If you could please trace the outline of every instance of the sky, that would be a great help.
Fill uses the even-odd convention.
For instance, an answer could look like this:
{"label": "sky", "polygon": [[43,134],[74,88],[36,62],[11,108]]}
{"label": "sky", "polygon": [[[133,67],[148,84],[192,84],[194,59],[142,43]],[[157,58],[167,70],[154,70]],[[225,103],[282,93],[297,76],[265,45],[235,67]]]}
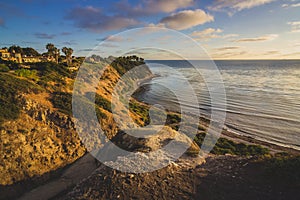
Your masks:
{"label": "sky", "polygon": [[[108,37],[110,41],[105,49],[114,49],[110,52],[117,52],[121,45],[125,40],[118,36],[111,37],[112,35],[135,28],[150,27],[166,28],[174,30],[186,35],[205,49],[209,57],[216,59],[300,59],[300,0],[213,0],[209,1],[199,0],[115,0],[108,1],[96,0],[12,0],[0,2],[0,47],[8,47],[12,45],[18,45],[22,47],[32,47],[41,52],[46,52],[45,45],[51,43],[60,48],[65,46],[73,48],[75,56],[84,56]],[[156,34],[157,40],[150,40],[149,35],[141,33],[143,40],[138,40],[138,45],[143,46],[150,42],[155,47],[155,42],[164,41],[166,48],[174,44],[183,48],[177,51],[184,51],[185,55],[190,54],[196,54],[193,49],[185,47],[182,41],[174,41],[169,34]],[[128,34],[127,45],[134,42],[136,36]],[[159,59],[175,59],[171,54]],[[145,59],[157,58],[144,53]]]}

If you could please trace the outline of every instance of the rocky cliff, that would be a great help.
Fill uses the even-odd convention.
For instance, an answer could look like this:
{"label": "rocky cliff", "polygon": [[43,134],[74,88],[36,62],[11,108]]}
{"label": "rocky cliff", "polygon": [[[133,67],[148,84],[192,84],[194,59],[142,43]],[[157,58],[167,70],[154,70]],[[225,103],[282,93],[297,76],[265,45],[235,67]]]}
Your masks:
{"label": "rocky cliff", "polygon": [[[19,77],[12,71],[5,73],[1,72],[0,77],[1,86],[0,91],[1,109],[2,111],[0,123],[0,138],[1,144],[0,153],[1,157],[0,164],[0,185],[9,185],[19,181],[28,179],[34,176],[39,176],[72,163],[86,153],[86,148],[81,141],[75,127],[71,109],[72,92],[75,75],[69,72],[61,66],[57,66],[53,63],[42,63],[31,66],[38,70],[38,76],[34,80],[29,77]],[[117,125],[114,123],[110,106],[111,94],[114,86],[123,74],[129,69],[144,63],[141,61],[134,61],[129,58],[121,58],[110,64],[105,61],[103,61],[106,66],[104,74],[100,81],[96,94],[98,102],[93,102],[96,110],[101,114],[97,117],[110,140],[118,131]],[[138,114],[134,113],[131,115],[142,123]],[[151,75],[149,69],[144,73]],[[11,115],[5,115],[6,111]],[[88,96],[86,93],[82,96]]]}
{"label": "rocky cliff", "polygon": [[0,180],[0,184],[5,185],[13,183],[37,175],[41,175],[45,173],[61,167],[73,162],[82,156],[86,151],[79,138],[75,130],[74,124],[71,117],[56,110],[47,107],[25,96],[20,96],[19,100],[23,106],[18,119],[5,122],[2,126],[0,138],[1,138],[1,149]]}

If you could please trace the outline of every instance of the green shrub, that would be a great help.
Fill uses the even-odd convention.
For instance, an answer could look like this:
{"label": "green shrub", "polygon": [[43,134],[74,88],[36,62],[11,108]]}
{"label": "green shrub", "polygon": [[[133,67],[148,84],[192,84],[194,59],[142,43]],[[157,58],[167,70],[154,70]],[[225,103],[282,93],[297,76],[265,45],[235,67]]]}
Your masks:
{"label": "green shrub", "polygon": [[14,76],[13,75],[0,73],[0,86],[1,84],[0,91],[0,124],[7,120],[12,120],[16,119],[19,115],[21,107],[20,99],[17,98],[18,94],[25,93],[30,93],[32,92],[37,93],[42,90],[42,89],[30,82],[26,80],[22,80]]}
{"label": "green shrub", "polygon": [[[217,142],[211,152],[211,153],[219,155],[223,155],[228,154],[243,156],[261,156],[269,154],[269,150],[266,148],[262,147],[259,145],[247,145],[243,143],[237,143],[225,138],[219,138]],[[198,133],[194,139],[195,142],[201,147],[202,144],[206,135],[205,133]]]}
{"label": "green shrub", "polygon": [[71,115],[72,113],[72,94],[63,92],[54,92],[51,97],[50,100],[55,108],[56,108],[60,109],[58,110],[66,114]]}
{"label": "green shrub", "polygon": [[10,70],[9,67],[4,64],[0,64],[0,72],[8,72]]}
{"label": "green shrub", "polygon": [[[62,64],[58,64],[51,62],[42,62],[38,63],[32,63],[30,67],[35,70],[38,71],[38,74],[40,78],[38,84],[44,87],[49,87],[55,90],[57,90],[66,85],[65,79],[66,77],[73,78],[72,73]],[[48,83],[55,82],[56,84],[54,85]]]}
{"label": "green shrub", "polygon": [[132,100],[129,103],[129,108],[130,112],[134,113],[140,117],[140,120],[144,122],[144,125],[148,125],[150,122],[149,112],[149,108],[146,106],[136,101]]}
{"label": "green shrub", "polygon": [[181,123],[179,122],[181,122],[181,118],[180,114],[173,114],[169,113],[168,115],[167,113],[167,124]]}
{"label": "green shrub", "polygon": [[35,70],[21,69],[17,69],[19,70],[15,70],[17,71],[15,72],[17,76],[23,77],[35,80],[38,80],[37,71]]}
{"label": "green shrub", "polygon": [[[90,99],[91,103],[95,103],[98,106],[110,112],[112,112],[112,106],[110,101],[100,95],[96,93],[89,92],[85,94],[85,96],[89,101]],[[93,96],[94,94],[94,102],[92,102]]]}

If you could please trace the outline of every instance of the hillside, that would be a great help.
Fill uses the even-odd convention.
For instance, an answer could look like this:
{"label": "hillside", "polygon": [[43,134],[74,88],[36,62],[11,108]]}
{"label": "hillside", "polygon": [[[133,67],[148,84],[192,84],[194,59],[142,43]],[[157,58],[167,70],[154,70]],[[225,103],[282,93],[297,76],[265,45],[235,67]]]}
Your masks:
{"label": "hillside", "polygon": [[[0,153],[2,157],[0,165],[0,185],[8,185],[61,168],[75,161],[86,153],[86,149],[80,140],[79,136],[76,132],[72,116],[72,92],[74,80],[76,72],[71,72],[63,65],[52,63],[33,63],[30,69],[15,69],[8,71],[0,72],[1,95],[0,98],[1,105],[0,110],[0,126],[1,133],[0,137],[1,143]],[[113,86],[120,77],[120,68],[108,66],[104,74],[104,79],[99,82],[101,86],[97,92],[95,108],[100,114],[99,119],[109,138],[112,138],[117,131],[115,126],[111,123],[112,119],[109,100],[111,98],[108,94],[112,92]],[[133,67],[141,63],[135,61],[125,63],[128,68]],[[139,121],[139,117],[135,118]]]}
{"label": "hillside", "polygon": [[[300,177],[297,171],[300,165],[298,152],[234,135],[224,130],[223,134],[207,158],[201,157],[199,151],[205,137],[209,120],[201,118],[198,128],[198,132],[191,146],[180,159],[157,171],[138,174],[125,173],[108,167],[94,160],[87,152],[87,146],[83,145],[77,132],[72,114],[72,98],[73,86],[77,72],[71,71],[64,65],[52,63],[33,63],[30,69],[21,69],[8,65],[10,69],[0,72],[1,95],[0,99],[1,105],[0,110],[1,139],[0,188],[1,199],[13,199],[21,196],[25,199],[38,199],[42,196],[46,199],[121,199],[148,198],[157,199],[197,199],[200,195],[208,199],[213,194],[220,199],[224,196],[233,199],[240,199],[246,191],[247,186],[262,188],[249,196],[249,199],[263,196],[270,198],[277,197],[280,192],[287,191],[284,195],[296,195]],[[144,64],[143,60],[134,60],[130,57],[117,58],[114,62],[109,65],[111,61],[96,57],[90,60],[91,64],[99,62],[105,66],[102,77],[99,81],[95,95],[95,102],[90,102],[92,94],[88,91],[82,94],[83,100],[91,103],[96,112],[99,121],[106,135],[114,144],[130,152],[158,152],[160,162],[169,162],[169,156],[159,149],[171,141],[188,144],[190,140],[177,132],[181,117],[180,113],[167,112],[166,126],[156,134],[147,139],[135,138],[126,134],[127,124],[116,124],[115,119],[124,120],[125,113],[121,111],[127,109],[121,104],[112,105],[120,111],[119,115],[113,117],[111,101],[114,88],[122,76],[129,70],[140,64]],[[129,103],[130,116],[138,126],[149,125],[149,106],[132,98]],[[111,154],[105,154],[111,147],[94,138],[92,142],[100,145],[104,153],[97,155],[103,157],[108,156],[115,159],[114,167],[120,169],[124,167],[138,167],[145,162],[145,157],[141,154],[137,154],[135,165],[129,162],[126,158]],[[146,67],[143,72],[144,79],[153,76],[150,70]],[[130,82],[139,82],[139,75],[135,74]],[[126,89],[128,82],[123,81],[119,84]],[[271,171],[276,171],[277,175],[272,177]],[[221,186],[233,184],[233,188]],[[231,196],[231,192],[239,194]],[[151,128],[156,129],[155,123]],[[283,151],[291,153],[277,153]]]}

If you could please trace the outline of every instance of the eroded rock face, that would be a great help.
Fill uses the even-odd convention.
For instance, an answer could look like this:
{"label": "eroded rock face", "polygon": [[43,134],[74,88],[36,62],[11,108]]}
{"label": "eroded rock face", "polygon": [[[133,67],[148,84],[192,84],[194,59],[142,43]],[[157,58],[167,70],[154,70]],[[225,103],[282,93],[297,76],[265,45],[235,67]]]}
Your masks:
{"label": "eroded rock face", "polygon": [[51,109],[24,97],[20,97],[23,106],[22,111],[18,119],[13,121],[8,121],[3,124],[0,131],[1,146],[0,153],[1,157],[0,168],[0,184],[5,185],[12,184],[16,182],[36,175],[40,175],[64,166],[75,161],[77,159],[81,157],[86,152],[85,147],[81,144],[80,139],[77,134],[71,117]]}

